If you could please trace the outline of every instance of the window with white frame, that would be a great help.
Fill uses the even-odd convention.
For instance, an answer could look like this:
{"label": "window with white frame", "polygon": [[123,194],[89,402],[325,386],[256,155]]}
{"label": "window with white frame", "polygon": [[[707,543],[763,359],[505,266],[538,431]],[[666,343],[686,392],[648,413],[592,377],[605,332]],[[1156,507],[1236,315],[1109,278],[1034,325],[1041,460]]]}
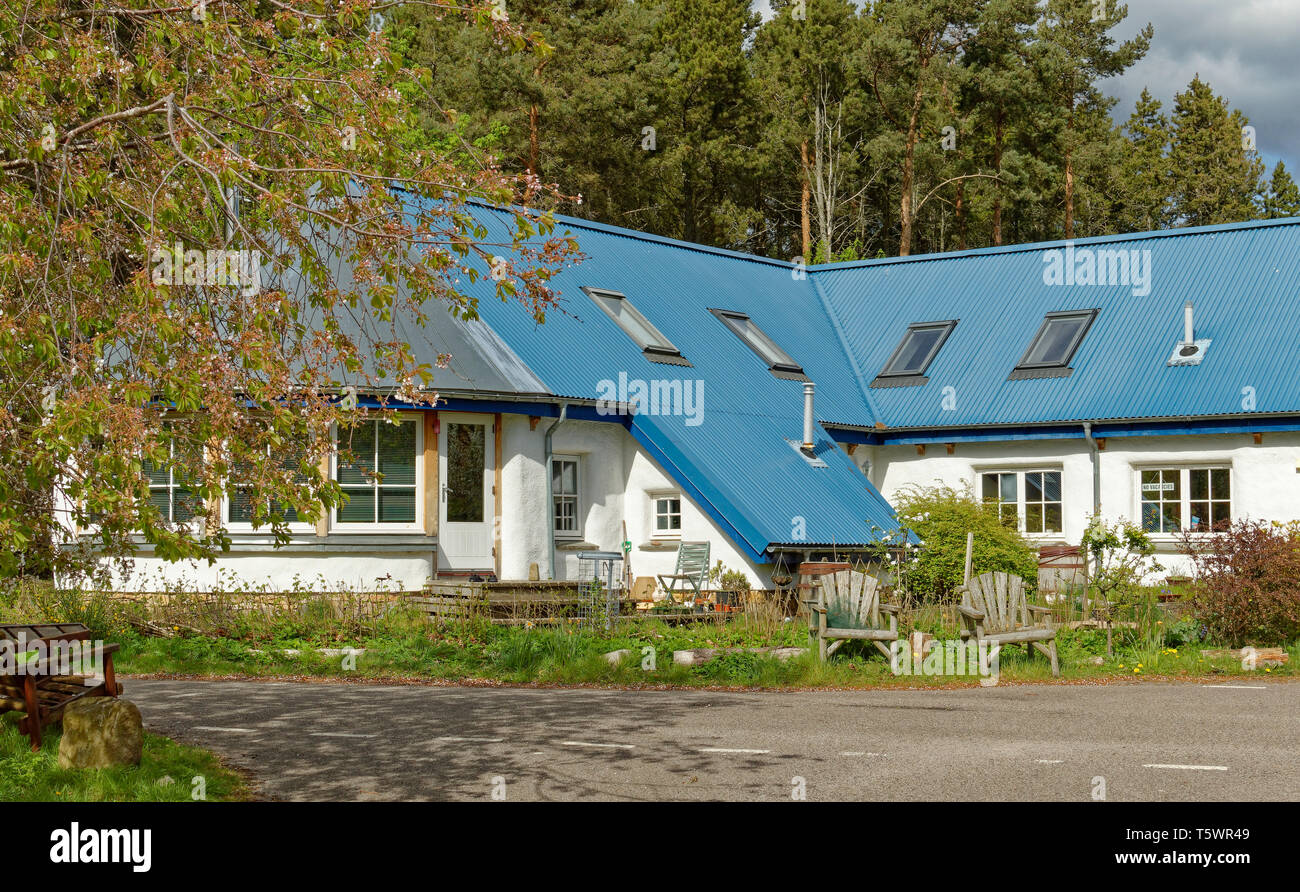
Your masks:
{"label": "window with white frame", "polygon": [[182,484],[177,474],[174,460],[176,455],[175,443],[168,443],[170,460],[164,465],[159,465],[149,459],[142,459],[142,469],[149,481],[149,503],[157,508],[165,521],[169,523],[185,523],[194,518],[196,506],[195,498],[191,490]]}
{"label": "window with white frame", "polygon": [[552,478],[553,521],[556,537],[580,538],[582,532],[580,526],[580,468],[578,456],[557,456],[553,457],[551,470]]}
{"label": "window with white frame", "polygon": [[1062,471],[1033,470],[1029,471],[1002,471],[981,473],[981,494],[983,502],[995,510],[1003,524],[1027,534],[1049,534],[1063,532],[1062,485]]}
{"label": "window with white frame", "polygon": [[1140,469],[1139,475],[1140,510],[1144,531],[1154,533],[1207,532],[1231,523],[1231,473],[1228,467],[1203,467],[1199,468],[1164,468]]}
{"label": "window with white frame", "polygon": [[681,505],[681,497],[679,493],[661,493],[653,495],[654,517],[654,537],[680,536],[682,522]]}
{"label": "window with white frame", "polygon": [[[228,524],[252,526],[257,514],[261,515],[256,518],[258,526],[271,523],[277,513],[283,521],[291,524],[300,522],[296,509],[290,505],[277,504],[268,506],[261,512],[256,512],[251,493],[251,485],[244,483],[235,483],[230,489],[226,504],[226,518]],[[278,463],[280,469],[291,473],[295,483],[303,483],[307,479],[301,468],[306,458],[303,450],[292,450],[276,459],[268,445],[267,454],[270,461]],[[241,476],[246,476],[251,469],[248,465],[240,464]]]}
{"label": "window with white frame", "polygon": [[339,455],[335,463],[335,477],[348,501],[336,508],[336,521],[340,526],[381,525],[413,526],[417,521],[418,465],[422,424],[412,419],[398,419],[396,423],[385,420],[366,421],[339,433],[339,450],[353,453],[350,458]]}

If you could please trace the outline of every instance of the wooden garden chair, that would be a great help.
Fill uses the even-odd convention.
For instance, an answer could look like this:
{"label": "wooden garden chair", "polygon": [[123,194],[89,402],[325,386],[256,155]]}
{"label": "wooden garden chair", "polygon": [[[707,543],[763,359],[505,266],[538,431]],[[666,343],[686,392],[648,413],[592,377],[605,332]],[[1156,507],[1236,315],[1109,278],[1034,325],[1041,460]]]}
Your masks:
{"label": "wooden garden chair", "polygon": [[[115,644],[102,646],[103,676],[96,684],[86,685],[86,676],[57,674],[61,660],[48,657],[51,646],[62,642],[91,641],[90,630],[83,624],[0,625],[0,639],[22,663],[0,674],[0,711],[17,710],[25,714],[19,725],[19,730],[30,738],[32,751],[40,750],[43,728],[60,720],[64,709],[71,703],[88,696],[118,697],[122,690],[115,677],[111,655],[120,647]],[[36,651],[38,644],[45,646],[46,659],[42,660],[24,660],[22,654]]]}
{"label": "wooden garden chair", "polygon": [[670,602],[674,602],[678,584],[684,582],[683,593],[688,585],[694,594],[684,603],[693,607],[697,601],[702,599],[702,590],[708,575],[711,545],[707,540],[703,542],[681,542],[678,546],[676,568],[674,574],[664,574],[656,576],[664,588]]}
{"label": "wooden garden chair", "polygon": [[847,640],[868,640],[888,658],[893,656],[887,643],[897,640],[900,606],[880,602],[879,580],[869,574],[845,569],[812,577],[811,596],[803,602],[809,612],[809,638],[816,642],[819,658],[824,661]]}
{"label": "wooden garden chair", "polygon": [[1027,603],[1024,581],[1020,577],[1000,572],[988,572],[972,579],[961,589],[962,599],[958,608],[964,627],[961,632],[962,639],[972,638],[977,646],[984,641],[991,647],[1006,644],[1022,644],[1028,654],[1037,649],[1050,659],[1053,677],[1060,674],[1054,627],[1050,608]]}

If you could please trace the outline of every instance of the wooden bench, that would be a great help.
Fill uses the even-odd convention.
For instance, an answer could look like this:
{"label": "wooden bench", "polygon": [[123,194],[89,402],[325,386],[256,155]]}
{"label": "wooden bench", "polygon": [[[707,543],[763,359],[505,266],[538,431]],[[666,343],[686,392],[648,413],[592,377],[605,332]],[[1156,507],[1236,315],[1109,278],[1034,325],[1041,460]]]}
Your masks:
{"label": "wooden bench", "polygon": [[[7,655],[16,662],[0,671],[0,711],[17,710],[25,714],[18,727],[30,738],[33,752],[40,749],[43,728],[60,720],[64,709],[71,703],[88,696],[118,697],[123,689],[115,677],[112,654],[120,648],[117,644],[105,645],[95,657],[102,658],[102,678],[87,685],[87,676],[58,674],[61,667],[60,646],[72,642],[91,642],[90,630],[82,623],[24,625],[20,624],[0,625],[0,643],[11,652]],[[24,659],[24,653],[30,654],[44,647],[43,657]]]}

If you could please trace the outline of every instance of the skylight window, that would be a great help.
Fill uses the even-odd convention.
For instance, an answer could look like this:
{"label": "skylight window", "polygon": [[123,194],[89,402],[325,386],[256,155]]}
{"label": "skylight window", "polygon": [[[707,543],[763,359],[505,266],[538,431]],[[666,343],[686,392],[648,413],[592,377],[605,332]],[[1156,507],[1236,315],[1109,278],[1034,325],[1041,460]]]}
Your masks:
{"label": "skylight window", "polygon": [[928,380],[925,376],[927,369],[956,325],[958,320],[912,324],[906,331],[902,340],[872,385],[878,387],[904,386],[925,384]]}
{"label": "skylight window", "polygon": [[690,366],[690,364],[673,344],[620,292],[585,287],[581,289],[642,349],[649,360],[669,364]]}
{"label": "skylight window", "polygon": [[1074,355],[1097,314],[1095,310],[1059,312],[1047,314],[1041,326],[1025,354],[1011,375],[1010,379],[1045,377],[1066,377],[1073,371],[1069,367]]}
{"label": "skylight window", "polygon": [[744,313],[717,309],[709,310],[719,319],[762,359],[766,362],[772,374],[780,378],[799,380],[807,380],[801,366],[782,349]]}

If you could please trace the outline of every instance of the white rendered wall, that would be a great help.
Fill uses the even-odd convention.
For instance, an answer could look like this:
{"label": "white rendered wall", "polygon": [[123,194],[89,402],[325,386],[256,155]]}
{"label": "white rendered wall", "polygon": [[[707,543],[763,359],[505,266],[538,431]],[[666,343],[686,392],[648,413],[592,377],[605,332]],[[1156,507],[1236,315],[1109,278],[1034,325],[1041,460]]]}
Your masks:
{"label": "white rendered wall", "polygon": [[431,550],[420,553],[295,552],[284,549],[272,552],[269,547],[263,552],[228,552],[211,565],[204,561],[167,562],[148,554],[137,555],[127,572],[113,571],[112,588],[116,590],[153,592],[166,590],[211,591],[327,591],[345,589],[357,591],[420,591],[431,575]]}
{"label": "white rendered wall", "polygon": [[[1139,471],[1144,468],[1213,466],[1230,468],[1233,519],[1300,520],[1300,433],[1267,433],[1257,445],[1250,434],[1108,437],[1100,458],[1102,515],[1108,520],[1140,520]],[[1092,462],[1086,441],[1079,439],[957,444],[950,456],[944,444],[929,444],[923,457],[914,446],[857,446],[852,459],[861,467],[869,462],[871,480],[891,503],[907,485],[931,486],[939,482],[956,487],[969,483],[978,495],[978,475],[988,470],[1062,470],[1063,533],[1028,537],[1038,544],[1079,544],[1093,506]],[[1160,561],[1169,573],[1187,573],[1189,568],[1172,535],[1155,535]]]}

